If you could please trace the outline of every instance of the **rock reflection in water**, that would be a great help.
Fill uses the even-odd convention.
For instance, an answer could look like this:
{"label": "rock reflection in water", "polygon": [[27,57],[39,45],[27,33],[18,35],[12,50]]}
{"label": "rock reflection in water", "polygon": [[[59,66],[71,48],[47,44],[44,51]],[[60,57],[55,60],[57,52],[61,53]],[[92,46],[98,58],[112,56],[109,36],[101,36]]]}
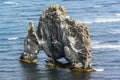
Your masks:
{"label": "rock reflection in water", "polygon": [[23,76],[23,80],[89,80],[91,76],[90,77],[90,73],[82,73],[72,72],[68,69],[63,69],[55,67],[57,68],[48,68],[44,66],[44,69],[40,69],[39,65],[37,64],[31,64],[21,63],[22,71],[24,73],[22,73],[24,77]]}
{"label": "rock reflection in water", "polygon": [[23,80],[39,80],[40,78],[40,72],[39,74],[40,70],[41,69],[37,69],[37,64],[29,64],[21,63],[22,71],[24,73],[22,73],[24,77],[23,76]]}

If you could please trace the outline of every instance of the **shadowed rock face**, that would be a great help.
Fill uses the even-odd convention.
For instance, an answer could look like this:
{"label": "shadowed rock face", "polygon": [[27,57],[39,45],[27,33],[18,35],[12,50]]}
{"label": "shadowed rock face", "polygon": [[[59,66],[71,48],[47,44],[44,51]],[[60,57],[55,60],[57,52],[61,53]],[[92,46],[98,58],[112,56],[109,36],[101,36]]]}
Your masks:
{"label": "shadowed rock face", "polygon": [[40,50],[44,50],[47,55],[51,60],[56,61],[57,61],[57,59],[64,57],[71,65],[72,66],[78,68],[86,69],[90,67],[91,54],[90,41],[90,35],[87,27],[82,23],[80,23],[70,18],[66,17],[66,9],[62,6],[51,6],[47,9],[49,10],[43,10],[42,12],[42,16],[40,17],[38,26],[36,31],[34,31],[33,26],[33,25],[30,21],[29,26],[28,33],[25,40],[24,45],[24,50],[20,58],[22,61],[27,62],[35,62],[37,58],[38,51]]}

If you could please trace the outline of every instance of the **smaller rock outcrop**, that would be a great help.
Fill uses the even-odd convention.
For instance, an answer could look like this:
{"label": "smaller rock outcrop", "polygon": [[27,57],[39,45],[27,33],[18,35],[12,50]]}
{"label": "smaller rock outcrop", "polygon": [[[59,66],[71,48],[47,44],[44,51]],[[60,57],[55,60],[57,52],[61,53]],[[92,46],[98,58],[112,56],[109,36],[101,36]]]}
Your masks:
{"label": "smaller rock outcrop", "polygon": [[64,58],[68,61],[69,65],[74,71],[80,69],[79,71],[83,71],[89,69],[91,70],[90,66],[91,56],[90,39],[90,34],[88,30],[88,29],[85,24],[81,23],[78,22],[70,18],[66,17],[66,14],[67,10],[62,6],[54,5],[56,6],[50,6],[47,10],[43,10],[42,12],[42,16],[40,17],[38,26],[36,32],[33,28],[33,24],[31,23],[29,23],[29,26],[28,33],[25,40],[24,45],[24,50],[20,58],[22,61],[27,62],[35,62],[37,57],[38,51],[43,49],[48,57],[47,64],[48,62],[57,63],[57,59]]}

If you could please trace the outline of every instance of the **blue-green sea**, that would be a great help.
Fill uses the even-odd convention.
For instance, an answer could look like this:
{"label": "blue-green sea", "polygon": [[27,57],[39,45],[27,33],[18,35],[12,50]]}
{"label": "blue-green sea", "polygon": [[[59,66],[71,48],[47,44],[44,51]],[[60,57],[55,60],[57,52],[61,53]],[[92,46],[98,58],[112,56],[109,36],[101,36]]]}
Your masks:
{"label": "blue-green sea", "polygon": [[[120,8],[120,0],[0,0],[0,80],[120,80]],[[19,62],[19,58],[23,50],[23,45],[25,37],[27,33],[28,22],[32,21],[35,25],[35,28],[37,28],[42,9],[46,9],[51,5],[61,5],[66,7],[67,11],[67,16],[70,17],[79,22],[84,22],[87,26],[90,32],[91,41],[92,55],[92,62],[91,60],[92,67],[100,69],[104,69],[104,71],[98,72],[84,73],[72,72],[68,69],[57,68],[50,68],[46,67],[45,62],[47,58],[47,57],[43,51],[40,51],[38,57],[38,63],[36,64],[26,64]]]}

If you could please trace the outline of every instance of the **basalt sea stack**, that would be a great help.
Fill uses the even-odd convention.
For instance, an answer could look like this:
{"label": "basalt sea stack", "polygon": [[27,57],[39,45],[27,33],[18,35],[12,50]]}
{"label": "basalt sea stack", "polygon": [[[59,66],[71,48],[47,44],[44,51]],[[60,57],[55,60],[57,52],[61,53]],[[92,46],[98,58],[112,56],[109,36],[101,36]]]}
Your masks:
{"label": "basalt sea stack", "polygon": [[24,50],[20,58],[20,61],[31,63],[37,61],[37,54],[38,54],[40,50],[44,50],[44,51],[48,57],[47,63],[51,63],[55,64],[59,61],[56,61],[61,58],[65,58],[68,62],[69,65],[72,70],[77,71],[92,71],[94,70],[90,68],[91,55],[90,40],[90,35],[87,27],[82,23],[80,23],[70,18],[66,17],[66,11],[65,7],[56,5],[54,6],[50,6],[47,10],[43,10],[42,13],[41,17],[40,17],[38,26],[36,30],[35,31],[33,26],[34,26],[32,22],[29,23],[28,33],[25,39],[24,44]]}

